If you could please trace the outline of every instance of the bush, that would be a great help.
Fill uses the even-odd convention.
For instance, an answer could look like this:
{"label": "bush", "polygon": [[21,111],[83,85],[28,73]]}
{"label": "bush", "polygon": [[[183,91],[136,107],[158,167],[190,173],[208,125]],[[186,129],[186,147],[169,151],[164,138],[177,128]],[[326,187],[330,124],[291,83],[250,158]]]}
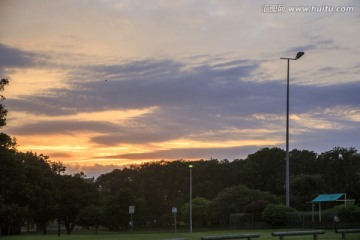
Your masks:
{"label": "bush", "polygon": [[345,204],[339,205],[325,211],[324,214],[327,219],[332,220],[333,216],[336,215],[338,216],[341,222],[358,222],[360,219],[360,206],[358,206],[352,203],[348,203],[345,207]]}
{"label": "bush", "polygon": [[246,206],[255,201],[262,200],[266,200],[272,203],[279,203],[278,197],[270,193],[261,191],[256,189],[252,189],[247,187],[243,185],[239,185],[237,186],[229,187],[222,190],[212,202],[211,206],[213,217],[217,219],[227,219],[230,214],[243,212]]}
{"label": "bush", "polygon": [[[210,211],[210,207],[211,201],[205,198],[199,197],[197,197],[192,200],[192,216],[193,222],[195,226],[200,227],[207,224],[207,220],[209,219]],[[185,221],[189,219],[190,209],[189,203],[185,203],[187,204],[183,205],[181,211],[183,216],[186,220]]]}
{"label": "bush", "polygon": [[[262,213],[262,219],[266,222],[271,224],[275,226],[283,225],[287,223],[289,223],[288,215],[291,216],[291,221],[293,221],[297,219],[300,219],[298,214],[295,213],[297,213],[296,209],[288,207],[282,204],[268,204]],[[287,214],[290,213],[292,214]]]}
{"label": "bush", "polygon": [[267,205],[271,204],[271,202],[267,200],[259,200],[252,202],[246,206],[245,207],[245,213],[262,213],[264,209],[265,209]]}

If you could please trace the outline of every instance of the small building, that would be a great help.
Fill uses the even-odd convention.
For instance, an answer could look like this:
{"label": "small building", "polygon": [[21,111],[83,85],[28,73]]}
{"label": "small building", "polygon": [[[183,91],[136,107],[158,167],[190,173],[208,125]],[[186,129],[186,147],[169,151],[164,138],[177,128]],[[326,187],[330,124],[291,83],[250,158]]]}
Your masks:
{"label": "small building", "polygon": [[353,200],[347,199],[346,193],[338,193],[334,194],[323,194],[319,195],[311,201],[312,207],[312,220],[314,223],[314,212],[315,204],[318,204],[319,206],[319,222],[321,222],[321,203],[324,202],[343,202],[345,205],[346,207],[346,203],[350,201],[355,201]]}

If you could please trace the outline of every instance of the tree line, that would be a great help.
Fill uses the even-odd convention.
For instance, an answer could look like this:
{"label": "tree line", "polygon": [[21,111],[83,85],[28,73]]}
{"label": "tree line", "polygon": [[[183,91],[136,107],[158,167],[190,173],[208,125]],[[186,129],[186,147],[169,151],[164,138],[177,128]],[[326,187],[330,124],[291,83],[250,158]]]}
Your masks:
{"label": "tree line", "polygon": [[[196,226],[207,225],[227,225],[230,213],[251,212],[262,212],[268,204],[275,206],[284,202],[285,184],[285,151],[279,148],[263,148],[243,159],[236,159],[232,161],[215,159],[192,161],[183,160],[171,161],[156,161],[133,165],[102,174],[97,178],[87,178],[84,173],[66,174],[66,167],[60,162],[52,162],[47,156],[31,152],[21,152],[16,149],[16,139],[0,132],[0,233],[4,235],[20,233],[21,227],[34,225],[45,234],[49,222],[57,223],[58,227],[64,226],[69,235],[76,224],[86,227],[105,227],[111,230],[124,230],[129,228],[129,206],[135,206],[133,220],[136,227],[163,227],[173,224],[171,208],[176,207],[179,221],[186,224],[189,218],[190,164],[192,165],[192,196],[193,222]],[[345,193],[359,204],[360,200],[360,155],[355,148],[334,147],[334,149],[318,154],[312,151],[295,149],[290,152],[290,205],[297,210],[308,210],[312,207],[307,203],[319,194],[330,193]],[[0,128],[5,126],[7,110],[0,103]],[[8,82],[5,78],[0,81],[0,92]]]}

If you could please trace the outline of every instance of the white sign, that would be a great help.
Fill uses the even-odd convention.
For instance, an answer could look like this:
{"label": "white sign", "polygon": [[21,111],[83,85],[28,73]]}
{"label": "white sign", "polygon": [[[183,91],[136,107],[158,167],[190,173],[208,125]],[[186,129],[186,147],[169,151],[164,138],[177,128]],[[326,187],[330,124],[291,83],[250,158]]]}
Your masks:
{"label": "white sign", "polygon": [[172,213],[177,213],[177,208],[176,207],[172,207]]}
{"label": "white sign", "polygon": [[129,206],[129,213],[131,214],[135,213],[135,206]]}

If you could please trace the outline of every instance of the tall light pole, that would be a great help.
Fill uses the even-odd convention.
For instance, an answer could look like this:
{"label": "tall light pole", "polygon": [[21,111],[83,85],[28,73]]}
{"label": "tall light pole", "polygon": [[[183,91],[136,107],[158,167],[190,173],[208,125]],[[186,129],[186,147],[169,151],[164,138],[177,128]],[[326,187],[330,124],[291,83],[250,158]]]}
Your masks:
{"label": "tall light pole", "polygon": [[190,200],[189,198],[189,232],[192,233],[192,171],[193,165],[189,165],[190,173],[190,184],[189,188],[190,187],[189,196]]}
{"label": "tall light pole", "polygon": [[279,59],[287,60],[287,97],[286,116],[286,180],[285,178],[286,185],[286,206],[290,207],[290,193],[289,174],[290,176],[289,169],[289,76],[290,64],[290,60],[297,60],[302,56],[304,55],[304,52],[298,52],[295,58],[281,58]]}

